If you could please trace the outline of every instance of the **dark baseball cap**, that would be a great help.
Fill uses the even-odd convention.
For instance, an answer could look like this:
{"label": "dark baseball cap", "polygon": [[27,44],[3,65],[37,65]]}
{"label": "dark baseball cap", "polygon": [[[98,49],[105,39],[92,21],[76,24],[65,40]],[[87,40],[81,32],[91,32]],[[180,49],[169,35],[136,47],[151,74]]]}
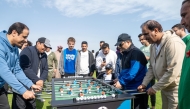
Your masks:
{"label": "dark baseball cap", "polygon": [[125,33],[124,33],[118,36],[117,44],[116,42],[115,46],[116,46],[120,45],[122,42],[128,40],[132,42],[131,37],[131,36]]}
{"label": "dark baseball cap", "polygon": [[105,67],[105,69],[113,69],[113,68],[112,64],[107,64]]}
{"label": "dark baseball cap", "polygon": [[42,37],[37,40],[39,41],[37,42],[44,43],[45,46],[51,49],[52,49],[51,45],[50,44],[50,40],[44,37]]}

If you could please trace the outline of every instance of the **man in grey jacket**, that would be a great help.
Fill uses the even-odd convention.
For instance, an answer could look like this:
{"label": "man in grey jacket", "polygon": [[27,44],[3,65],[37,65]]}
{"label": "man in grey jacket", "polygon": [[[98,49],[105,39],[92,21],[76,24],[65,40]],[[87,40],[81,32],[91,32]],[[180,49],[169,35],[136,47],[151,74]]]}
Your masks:
{"label": "man in grey jacket", "polygon": [[88,43],[85,41],[84,40],[81,44],[81,46],[82,50],[79,51],[77,59],[77,67],[76,65],[77,69],[77,74],[80,76],[92,76],[94,72],[95,68],[95,60],[93,54],[87,49],[88,47]]}

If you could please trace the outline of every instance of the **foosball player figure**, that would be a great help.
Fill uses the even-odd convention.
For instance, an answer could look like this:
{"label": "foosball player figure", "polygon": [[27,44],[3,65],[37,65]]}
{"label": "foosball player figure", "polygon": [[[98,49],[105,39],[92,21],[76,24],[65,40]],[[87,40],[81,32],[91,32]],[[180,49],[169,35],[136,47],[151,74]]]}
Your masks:
{"label": "foosball player figure", "polygon": [[88,89],[85,89],[84,92],[84,94],[87,94],[88,93]]}
{"label": "foosball player figure", "polygon": [[83,92],[80,92],[79,95],[79,97],[84,97],[84,96]]}
{"label": "foosball player figure", "polygon": [[88,80],[88,84],[90,84],[91,80]]}
{"label": "foosball player figure", "polygon": [[70,83],[67,83],[66,86],[68,90],[70,87]]}
{"label": "foosball player figure", "polygon": [[91,87],[89,85],[88,89],[88,93],[91,93]]}
{"label": "foosball player figure", "polygon": [[97,93],[100,93],[100,86],[97,86],[96,89],[97,89]]}
{"label": "foosball player figure", "polygon": [[93,83],[95,82],[90,82],[91,85],[95,84]]}
{"label": "foosball player figure", "polygon": [[77,83],[76,78],[73,82],[73,84],[76,84]]}
{"label": "foosball player figure", "polygon": [[63,89],[64,88],[60,87],[59,91],[61,94],[62,97],[63,95]]}
{"label": "foosball player figure", "polygon": [[73,93],[73,89],[71,87],[68,93],[70,95],[74,94]]}
{"label": "foosball player figure", "polygon": [[105,95],[105,91],[102,91],[102,95]]}
{"label": "foosball player figure", "polygon": [[82,92],[82,87],[81,88],[80,86],[79,91]]}

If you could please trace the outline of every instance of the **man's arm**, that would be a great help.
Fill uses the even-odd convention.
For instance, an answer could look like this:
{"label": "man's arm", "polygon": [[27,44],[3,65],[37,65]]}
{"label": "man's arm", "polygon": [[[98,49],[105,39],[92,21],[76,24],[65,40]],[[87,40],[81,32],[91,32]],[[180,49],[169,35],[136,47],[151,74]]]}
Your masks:
{"label": "man's arm", "polygon": [[[122,70],[119,77],[119,81],[122,86],[124,86],[128,84],[129,82],[135,78],[136,78],[136,76],[138,72],[141,68],[142,71],[142,67],[141,66],[147,67],[146,66],[147,60],[145,58],[142,52],[134,50],[132,54],[134,54],[130,57],[131,61],[130,59],[130,65],[131,67],[127,69]],[[142,74],[139,74],[138,79],[139,78],[140,78],[139,76],[142,76],[140,77],[144,76],[143,72]],[[146,70],[148,69],[143,69]]]}
{"label": "man's arm", "polygon": [[[47,55],[46,54],[43,54],[43,57],[42,57],[44,59],[45,58],[45,62],[43,64],[41,60],[41,64],[43,68],[41,69],[42,71],[41,72],[42,72],[42,74],[41,73],[40,80],[43,80],[45,82],[47,78],[48,75],[48,62],[47,62]],[[43,65],[44,64],[44,65]]]}
{"label": "man's arm", "polygon": [[62,76],[64,73],[63,63],[64,59],[63,55],[64,49],[61,53],[60,57],[59,66],[59,71]]}
{"label": "man's arm", "polygon": [[156,83],[151,87],[156,91],[158,91],[162,89],[167,87],[168,86],[173,82],[174,82],[177,77],[180,76],[181,71],[182,67],[183,60],[185,51],[185,44],[184,46],[181,42],[175,41],[176,42],[172,42],[166,45],[167,49],[166,47],[166,55],[167,67],[164,74],[157,83]]}
{"label": "man's arm", "polygon": [[31,68],[31,64],[32,56],[31,57],[32,54],[28,47],[23,50],[22,51],[20,55],[20,65],[24,72],[27,77],[31,80],[32,80],[33,83],[35,83],[39,80],[40,80],[37,76],[36,74],[38,73],[36,72]]}
{"label": "man's arm", "polygon": [[55,67],[54,69],[57,69],[58,63],[57,58],[54,52],[53,53],[53,60]]}
{"label": "man's arm", "polygon": [[[27,90],[17,79],[16,77],[8,66],[8,63],[5,61],[8,61],[4,59],[6,59],[5,54],[6,54],[5,50],[2,49],[5,49],[1,47],[3,47],[1,44],[0,51],[0,67],[1,65],[0,77],[14,89],[21,94],[24,94]],[[32,83],[33,82],[29,81],[27,86],[30,87],[31,87]],[[24,73],[22,72],[14,72],[17,73]]]}

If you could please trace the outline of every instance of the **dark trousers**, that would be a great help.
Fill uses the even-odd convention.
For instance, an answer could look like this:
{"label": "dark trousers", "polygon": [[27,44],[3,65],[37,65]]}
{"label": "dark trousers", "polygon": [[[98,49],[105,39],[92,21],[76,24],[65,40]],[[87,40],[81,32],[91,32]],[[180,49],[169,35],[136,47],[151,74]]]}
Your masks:
{"label": "dark trousers", "polygon": [[[135,95],[134,104],[134,109],[137,107],[140,107],[137,109],[147,109],[148,105],[148,95],[146,94],[137,94],[139,95]],[[132,102],[132,104],[133,104],[133,103]]]}
{"label": "dark trousers", "polygon": [[[150,99],[152,107],[153,106],[155,106],[156,102],[156,94],[152,95],[150,95]],[[151,84],[151,88],[155,83],[155,79],[152,79],[150,83]]]}
{"label": "dark trousers", "polygon": [[33,99],[27,100],[22,97],[22,95],[18,94],[13,92],[12,107],[12,109],[36,109],[36,106],[35,99]]}
{"label": "dark trousers", "polygon": [[61,78],[71,76],[75,76],[75,73],[69,74],[71,73],[66,73],[63,75],[61,75]]}
{"label": "dark trousers", "polygon": [[7,96],[6,89],[5,91],[4,87],[0,89],[0,109],[10,109],[10,108]]}

